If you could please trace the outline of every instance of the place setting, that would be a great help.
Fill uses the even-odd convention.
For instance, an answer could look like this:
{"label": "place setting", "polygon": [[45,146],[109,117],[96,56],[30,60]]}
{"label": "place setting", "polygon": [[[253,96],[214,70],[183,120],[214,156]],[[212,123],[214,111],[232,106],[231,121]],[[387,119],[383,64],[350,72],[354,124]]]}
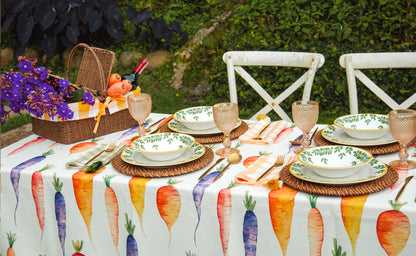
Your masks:
{"label": "place setting", "polygon": [[[220,103],[213,106],[202,106],[192,107],[180,110],[174,113],[171,120],[160,127],[160,132],[174,132],[192,135],[195,137],[196,141],[202,144],[217,143],[222,142],[224,138],[224,131],[220,129],[214,121],[215,112]],[[238,110],[235,116],[237,121],[232,123],[232,125],[229,136],[230,139],[236,139],[248,129],[247,123],[238,118]]]}
{"label": "place setting", "polygon": [[[401,146],[397,139],[393,135],[389,123],[389,116],[380,114],[368,113],[363,114],[353,114],[340,117],[335,119],[334,123],[319,131],[314,138],[315,143],[319,146],[332,145],[345,145],[356,146],[367,150],[373,154],[387,154],[399,151]],[[411,141],[416,142],[416,137]]]}
{"label": "place setting", "polygon": [[[291,187],[305,192],[333,196],[349,196],[366,194],[382,190],[388,187],[398,180],[398,175],[394,168],[373,157],[373,153],[365,148],[352,145],[336,144],[335,143],[324,145],[317,143],[318,147],[311,147],[308,134],[311,129],[315,126],[319,109],[319,104],[312,101],[299,101],[292,104],[292,112],[294,123],[304,133],[302,147],[297,148],[297,160],[283,167],[279,174],[279,178],[287,185]],[[349,136],[358,140],[363,138],[376,139],[390,133],[389,118],[385,116],[372,114],[365,114],[363,115],[352,115],[339,118],[334,121],[335,125],[324,128],[336,127]],[[307,118],[311,116],[315,118]],[[314,140],[317,140],[315,135]]]}

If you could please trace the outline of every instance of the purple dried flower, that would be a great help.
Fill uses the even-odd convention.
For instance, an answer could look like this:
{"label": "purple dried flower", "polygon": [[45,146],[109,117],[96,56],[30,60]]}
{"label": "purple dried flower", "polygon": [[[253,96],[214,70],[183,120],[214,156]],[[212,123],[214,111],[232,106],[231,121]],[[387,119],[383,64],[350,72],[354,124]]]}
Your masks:
{"label": "purple dried flower", "polygon": [[68,89],[70,82],[68,80],[64,79],[60,79],[59,82],[59,87],[63,88],[64,90]]}
{"label": "purple dried flower", "polygon": [[28,72],[32,69],[32,65],[31,65],[30,61],[26,60],[22,61],[19,64],[19,69],[23,72]]}
{"label": "purple dried flower", "polygon": [[91,105],[94,105],[95,101],[94,97],[93,96],[90,92],[85,92],[83,96],[83,100],[86,102]]}

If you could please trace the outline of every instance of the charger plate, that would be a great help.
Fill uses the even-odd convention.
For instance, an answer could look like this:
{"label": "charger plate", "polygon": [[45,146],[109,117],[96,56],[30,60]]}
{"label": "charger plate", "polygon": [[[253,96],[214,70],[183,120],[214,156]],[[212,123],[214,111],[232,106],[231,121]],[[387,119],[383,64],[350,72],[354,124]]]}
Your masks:
{"label": "charger plate", "polygon": [[290,173],[290,165],[286,165],[280,172],[280,178],[284,183],[286,185],[297,190],[307,193],[329,196],[355,196],[364,195],[380,191],[389,187],[393,184],[398,180],[398,173],[394,169],[389,166],[386,174],[381,177],[377,179],[361,183],[342,185],[337,186],[310,182],[297,178]]}
{"label": "charger plate", "polygon": [[151,168],[135,165],[130,164],[122,160],[121,154],[116,155],[112,160],[112,164],[115,169],[120,172],[131,176],[151,178],[163,177],[167,177],[185,174],[198,170],[209,164],[213,160],[214,156],[213,150],[208,147],[203,146],[205,147],[205,153],[199,158],[193,161],[186,163],[165,168]]}
{"label": "charger plate", "polygon": [[[365,146],[363,145],[357,146],[355,146],[361,148],[368,151],[373,154],[386,154],[396,152],[400,150],[400,145],[397,141],[393,143],[381,145]],[[318,130],[313,138],[313,139],[318,146],[338,145],[342,145],[343,144],[338,144],[327,140],[323,137],[322,132],[324,130]]]}
{"label": "charger plate", "polygon": [[[224,134],[212,134],[214,135],[203,136],[199,136],[193,135],[198,143],[204,144],[217,143],[223,142],[224,138]],[[248,124],[244,121],[242,121],[240,125],[232,131],[230,135],[230,139],[236,139],[241,135],[245,133],[248,129]],[[175,131],[174,131],[169,128],[168,123],[164,123],[160,128],[160,132],[177,132]]]}

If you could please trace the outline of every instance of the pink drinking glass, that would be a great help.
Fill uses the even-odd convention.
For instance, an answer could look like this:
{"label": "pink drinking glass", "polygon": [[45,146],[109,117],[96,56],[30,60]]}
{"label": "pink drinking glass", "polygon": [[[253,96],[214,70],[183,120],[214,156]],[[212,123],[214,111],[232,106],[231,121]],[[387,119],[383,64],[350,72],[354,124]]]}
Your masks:
{"label": "pink drinking glass", "polygon": [[132,94],[127,97],[128,107],[131,116],[137,121],[139,125],[138,130],[139,137],[145,136],[145,132],[144,123],[147,117],[150,115],[152,106],[152,99],[150,94],[144,93],[139,94],[141,95],[136,96]]}

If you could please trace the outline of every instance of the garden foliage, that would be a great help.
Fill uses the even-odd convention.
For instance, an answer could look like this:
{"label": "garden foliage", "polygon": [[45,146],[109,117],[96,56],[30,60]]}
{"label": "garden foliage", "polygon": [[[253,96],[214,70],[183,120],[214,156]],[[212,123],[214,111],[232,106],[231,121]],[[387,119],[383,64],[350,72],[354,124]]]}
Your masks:
{"label": "garden foliage", "polygon": [[[242,4],[235,10],[214,43],[211,39],[210,46],[200,46],[197,59],[207,60],[203,65],[211,68],[208,76],[215,92],[210,99],[215,101],[228,99],[228,83],[225,64],[222,59],[223,52],[235,50],[294,51],[317,52],[324,55],[325,63],[317,73],[314,81],[311,98],[319,102],[321,110],[336,116],[349,113],[347,84],[345,70],[341,68],[338,62],[342,54],[357,52],[397,52],[414,51],[416,47],[416,0],[375,0],[286,0],[282,1],[266,0],[252,0]],[[414,93],[416,86],[416,74],[415,70],[368,70],[364,72],[400,103]],[[245,67],[250,71],[274,98],[300,76],[304,70],[265,67],[253,68]],[[237,74],[238,96],[241,114],[248,116],[264,106],[264,102]],[[389,109],[358,81],[357,86],[359,96],[360,112],[373,112],[386,113]],[[301,98],[301,90],[282,104],[286,111],[290,111],[291,102]]]}

